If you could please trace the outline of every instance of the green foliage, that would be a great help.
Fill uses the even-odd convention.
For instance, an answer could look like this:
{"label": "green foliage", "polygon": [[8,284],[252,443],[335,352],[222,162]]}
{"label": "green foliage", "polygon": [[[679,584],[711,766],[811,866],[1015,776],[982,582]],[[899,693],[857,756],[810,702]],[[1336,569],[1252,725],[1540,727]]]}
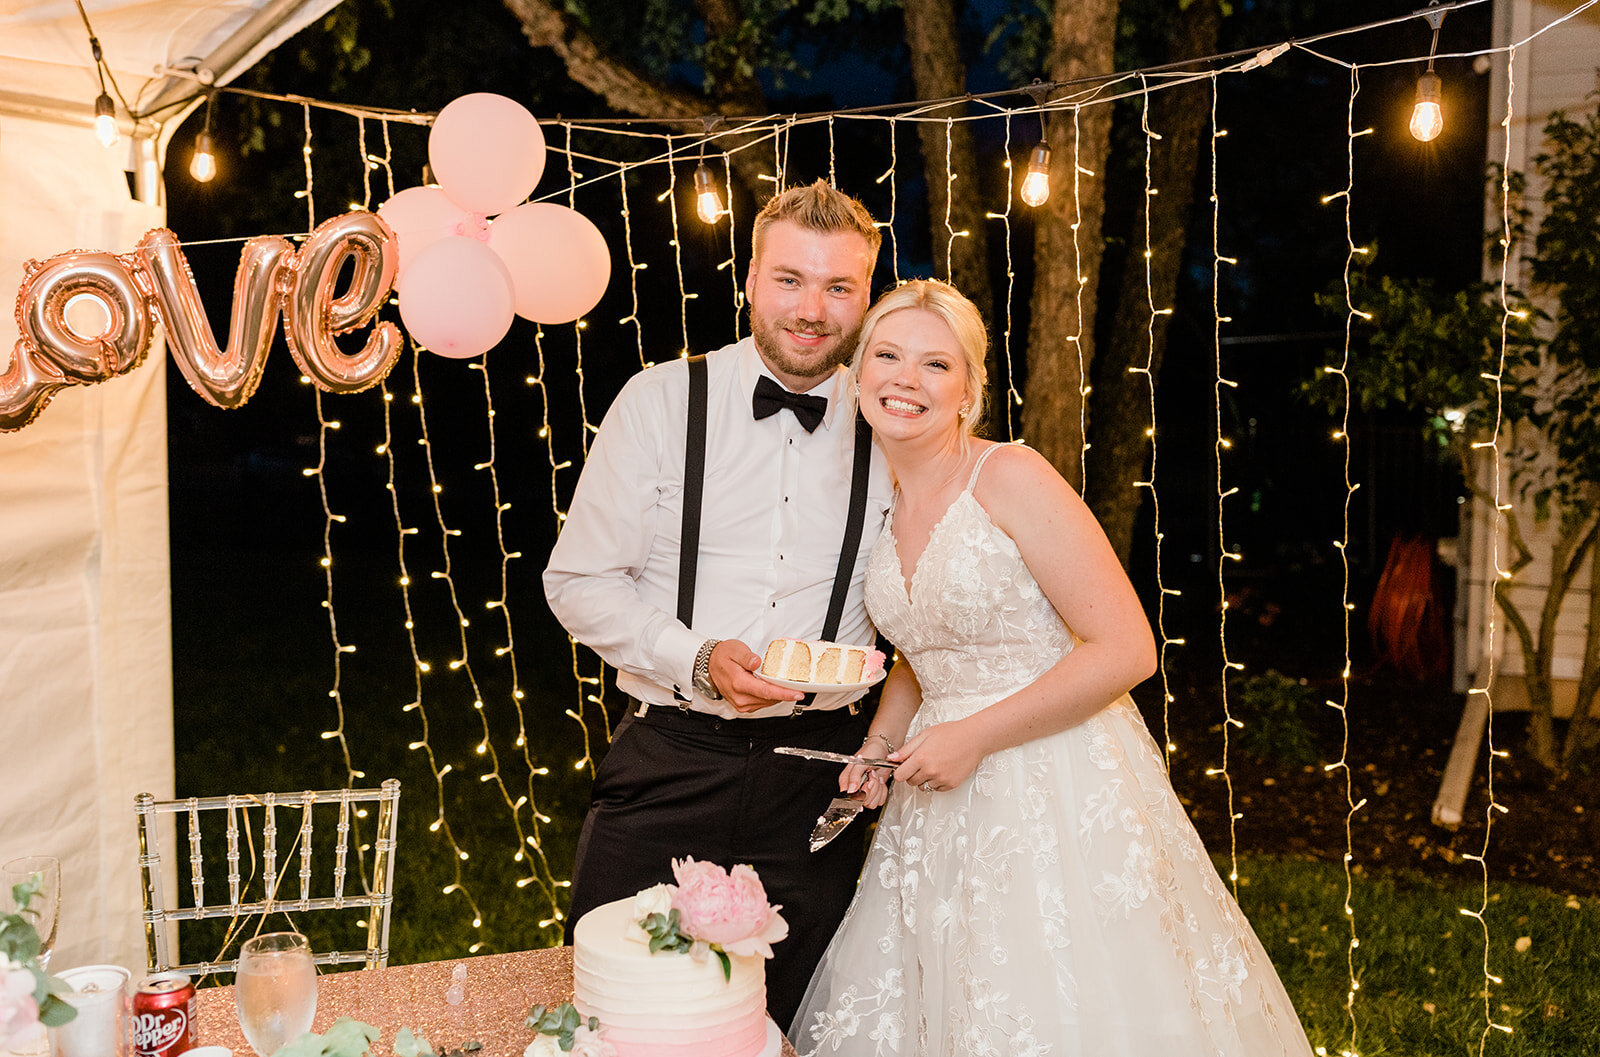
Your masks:
{"label": "green foliage", "polygon": [[1316,695],[1305,684],[1269,668],[1262,674],[1236,679],[1229,689],[1230,711],[1244,724],[1235,735],[1244,751],[1254,757],[1292,767],[1306,766],[1318,760],[1315,738],[1306,717],[1317,707]]}
{"label": "green foliage", "polygon": [[573,1047],[575,1034],[581,1026],[586,1026],[590,1032],[597,1032],[601,1026],[598,1018],[591,1016],[585,1021],[571,1003],[564,1002],[554,1006],[535,1005],[530,1010],[525,1023],[538,1034],[556,1037],[563,1052],[570,1052]]}
{"label": "green foliage", "polygon": [[[1592,509],[1600,479],[1600,111],[1574,121],[1558,111],[1544,127],[1549,149],[1533,160],[1544,187],[1538,235],[1525,257],[1534,295],[1543,303],[1560,303],[1552,318],[1522,291],[1487,281],[1452,291],[1439,290],[1429,281],[1372,275],[1373,252],[1351,273],[1349,302],[1358,313],[1352,332],[1365,342],[1354,347],[1347,373],[1360,406],[1373,409],[1400,407],[1426,412],[1429,429],[1462,457],[1499,422],[1520,422],[1538,434],[1539,443],[1512,449],[1514,487],[1542,515],[1554,503],[1581,511]],[[1502,229],[1489,233],[1490,259],[1525,246],[1530,213],[1522,201],[1524,175],[1491,171],[1491,187],[1508,198]],[[1334,376],[1325,376],[1309,385],[1314,397],[1334,407],[1343,396]],[[1320,295],[1318,303],[1335,316],[1349,313],[1343,288]],[[1499,394],[1489,378],[1501,374]]]}
{"label": "green foliage", "polygon": [[[680,911],[674,907],[667,914],[651,913],[639,925],[650,936],[649,947],[652,954],[660,952],[691,953],[695,940],[680,930]],[[718,959],[726,979],[731,979],[731,960],[727,953],[716,945],[711,945],[710,950]]]}
{"label": "green foliage", "polygon": [[323,1034],[307,1032],[278,1049],[272,1057],[363,1057],[380,1034],[378,1027],[341,1015]]}
{"label": "green foliage", "polygon": [[30,917],[38,918],[38,912],[30,909],[29,905],[38,893],[42,880],[36,873],[32,879],[13,886],[11,896],[18,909],[14,912],[0,915],[0,964],[7,962],[26,971],[34,978],[32,996],[38,1007],[39,1021],[49,1028],[67,1023],[76,1017],[77,1009],[58,997],[68,990],[64,982],[47,974],[39,963],[42,941]]}

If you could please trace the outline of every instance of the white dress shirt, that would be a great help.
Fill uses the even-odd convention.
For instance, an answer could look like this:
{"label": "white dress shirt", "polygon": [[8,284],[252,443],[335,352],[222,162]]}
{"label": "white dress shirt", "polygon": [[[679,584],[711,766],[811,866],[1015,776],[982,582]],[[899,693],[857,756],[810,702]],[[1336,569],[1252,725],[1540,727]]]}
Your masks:
{"label": "white dress shirt", "polygon": [[[793,711],[787,703],[746,715],[692,690],[693,660],[706,639],[740,639],[760,656],[774,637],[819,638],[832,591],[848,510],[853,462],[856,407],[845,367],[809,392],[829,400],[823,424],[809,434],[788,409],[758,421],[752,416],[752,395],[758,376],[769,374],[750,337],[709,354],[706,456],[698,568],[692,628],[676,619],[689,371],[683,359],[654,366],[630,379],[609,409],[585,463],[570,509],[543,578],[551,609],[568,631],[617,669],[620,690],[651,705],[677,706],[675,692],[691,699],[690,708],[731,718],[777,716]],[[874,444],[862,537],[836,640],[869,646],[876,636],[862,602],[867,559],[891,503],[892,487],[883,452]],[[864,692],[817,694],[813,708],[841,707]]]}

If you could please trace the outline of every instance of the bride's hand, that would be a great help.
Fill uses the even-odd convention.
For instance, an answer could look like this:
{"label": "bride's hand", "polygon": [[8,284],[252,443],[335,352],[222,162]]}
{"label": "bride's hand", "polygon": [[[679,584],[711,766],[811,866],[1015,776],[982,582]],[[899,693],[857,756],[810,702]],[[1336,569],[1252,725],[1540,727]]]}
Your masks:
{"label": "bride's hand", "polygon": [[929,791],[945,791],[956,788],[970,776],[981,761],[983,754],[972,739],[962,732],[959,720],[933,725],[912,738],[897,752],[889,755],[887,759],[901,764],[894,774],[896,780]]}
{"label": "bride's hand", "polygon": [[[877,808],[885,803],[888,795],[886,769],[870,767],[858,764],[850,764],[840,773],[839,790],[863,802],[867,808]],[[871,736],[855,754],[865,758],[882,759],[886,756],[886,745],[881,738]]]}

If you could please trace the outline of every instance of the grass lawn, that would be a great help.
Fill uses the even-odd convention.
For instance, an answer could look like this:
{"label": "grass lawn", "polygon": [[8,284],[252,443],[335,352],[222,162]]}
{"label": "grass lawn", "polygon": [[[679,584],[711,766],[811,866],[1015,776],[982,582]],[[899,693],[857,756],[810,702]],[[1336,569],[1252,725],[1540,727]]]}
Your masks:
{"label": "grass lawn", "polygon": [[[1345,875],[1338,864],[1251,855],[1240,859],[1240,902],[1283,979],[1312,1042],[1327,1053],[1437,1057],[1477,1054],[1486,1026],[1483,926],[1459,910],[1481,906],[1482,887],[1405,874],[1356,877],[1351,901],[1357,938],[1353,1042],[1351,1014],[1347,1013],[1349,928],[1344,924]],[[1491,1032],[1484,1052],[1505,1057],[1581,1057],[1600,1052],[1600,898],[1578,899],[1531,886],[1494,882],[1485,918],[1490,936],[1489,970],[1504,982],[1489,985],[1488,1012],[1513,1033]]]}

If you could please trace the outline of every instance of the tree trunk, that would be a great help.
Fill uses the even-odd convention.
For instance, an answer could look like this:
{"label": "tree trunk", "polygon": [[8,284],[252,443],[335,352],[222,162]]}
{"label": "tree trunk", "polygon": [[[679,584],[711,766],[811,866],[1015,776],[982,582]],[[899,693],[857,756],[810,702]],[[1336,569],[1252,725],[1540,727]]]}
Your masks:
{"label": "tree trunk", "polygon": [[1591,547],[1591,562],[1589,584],[1589,601],[1583,663],[1572,716],[1562,750],[1561,769],[1563,774],[1570,772],[1579,755],[1590,750],[1592,738],[1589,734],[1595,697],[1600,688],[1600,553]]}
{"label": "tree trunk", "polygon": [[[993,320],[993,299],[988,268],[987,228],[971,122],[957,121],[951,123],[921,122],[917,124],[925,178],[929,193],[929,226],[934,261],[955,286],[977,306],[987,320]],[[915,93],[921,99],[955,98],[967,92],[965,68],[957,44],[956,17],[952,0],[901,0]],[[991,390],[1000,382],[993,346],[987,359]],[[951,109],[949,117],[964,117],[963,110]]]}
{"label": "tree trunk", "polygon": [[[1170,315],[1151,316],[1151,309],[1168,309],[1173,303],[1191,216],[1200,140],[1206,126],[1208,85],[1198,84],[1151,93],[1149,127],[1163,138],[1150,144],[1150,185],[1160,193],[1142,196],[1149,211],[1150,260],[1142,256],[1143,230],[1136,230],[1122,271],[1114,317],[1094,375],[1090,450],[1087,454],[1086,498],[1124,566],[1129,560],[1134,526],[1145,492],[1131,485],[1134,478],[1148,479],[1150,396],[1162,361]],[[1174,63],[1216,52],[1221,13],[1215,0],[1197,0],[1184,15],[1167,57]],[[1150,374],[1130,373],[1131,368],[1144,368],[1148,356]]]}
{"label": "tree trunk", "polygon": [[[1109,103],[1082,107],[1075,123],[1071,110],[1052,113],[1047,137],[1052,152],[1050,199],[1035,211],[1035,274],[1028,342],[1028,369],[1023,414],[1024,438],[1051,461],[1069,482],[1081,484],[1085,380],[1093,357],[1092,340],[1100,266],[1104,204],[1103,181],[1112,115]],[[1057,0],[1052,16],[1052,42],[1047,74],[1055,82],[1111,73],[1119,0]],[[1074,159],[1085,172],[1074,173]]]}
{"label": "tree trunk", "polygon": [[[550,0],[503,0],[504,5],[518,20],[531,46],[551,49],[562,62],[572,80],[600,96],[613,110],[647,117],[677,119],[701,119],[715,115],[750,115],[766,113],[768,107],[753,78],[740,79],[737,83],[720,86],[716,100],[659,83],[638,74],[623,61],[604,52],[561,3]],[[770,185],[757,178],[771,166],[757,151],[738,151],[730,155],[733,170],[750,195],[758,199],[770,191]],[[737,13],[728,3],[708,3],[702,10],[712,33],[729,31],[725,23]],[[701,129],[687,124],[690,135]]]}

